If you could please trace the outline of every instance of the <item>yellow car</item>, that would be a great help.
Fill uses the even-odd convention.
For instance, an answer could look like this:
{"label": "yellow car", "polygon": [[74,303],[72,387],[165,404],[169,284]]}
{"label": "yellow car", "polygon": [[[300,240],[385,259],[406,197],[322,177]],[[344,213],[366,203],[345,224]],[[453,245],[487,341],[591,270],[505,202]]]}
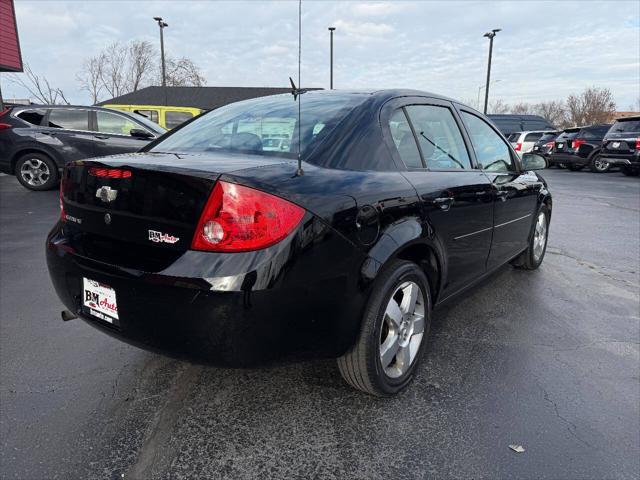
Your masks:
{"label": "yellow car", "polygon": [[110,104],[101,105],[102,107],[137,113],[145,117],[164,128],[169,130],[198,115],[204,111],[198,108],[149,105],[132,105]]}

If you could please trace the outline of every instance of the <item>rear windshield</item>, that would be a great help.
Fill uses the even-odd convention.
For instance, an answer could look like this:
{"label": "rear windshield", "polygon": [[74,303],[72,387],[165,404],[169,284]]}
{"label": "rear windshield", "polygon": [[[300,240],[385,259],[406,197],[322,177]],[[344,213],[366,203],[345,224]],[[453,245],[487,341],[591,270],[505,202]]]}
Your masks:
{"label": "rear windshield", "polygon": [[261,155],[275,155],[296,158],[298,153],[298,103],[301,98],[301,124],[300,137],[302,145],[301,155],[309,154],[351,110],[366,99],[366,95],[324,94],[305,94],[298,96],[298,101],[290,94],[286,94],[249,100],[235,103],[213,110],[174,132],[152,148],[151,152],[200,153],[219,151],[244,152]]}
{"label": "rear windshield", "polygon": [[558,134],[556,133],[545,133],[539,140],[539,142],[545,142],[545,143],[553,140],[558,137]]}
{"label": "rear windshield", "polygon": [[542,135],[542,133],[540,132],[536,132],[534,133],[530,133],[526,135],[524,141],[527,142],[534,142],[540,139]]}
{"label": "rear windshield", "polygon": [[507,138],[509,142],[516,142],[520,136],[521,134],[520,132],[517,132],[509,134]]}
{"label": "rear windshield", "polygon": [[602,125],[604,126],[599,126],[587,128],[580,131],[579,137],[586,139],[592,139],[603,138],[606,133],[610,129],[611,125]]}
{"label": "rear windshield", "polygon": [[616,121],[610,131],[612,133],[636,133],[640,132],[640,120],[630,120],[626,121]]}
{"label": "rear windshield", "polygon": [[563,132],[558,136],[557,140],[571,139],[576,137],[579,131],[580,130],[576,130],[574,131],[567,132]]}

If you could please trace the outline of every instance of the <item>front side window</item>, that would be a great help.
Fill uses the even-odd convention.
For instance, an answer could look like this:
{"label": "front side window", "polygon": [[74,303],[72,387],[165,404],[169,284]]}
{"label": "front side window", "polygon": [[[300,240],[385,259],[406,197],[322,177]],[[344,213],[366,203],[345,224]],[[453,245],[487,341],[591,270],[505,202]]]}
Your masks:
{"label": "front side window", "polygon": [[478,161],[482,169],[490,171],[501,172],[508,172],[514,170],[514,166],[508,146],[498,134],[491,128],[489,124],[475,115],[462,110],[462,116],[468,131]]}
{"label": "front side window", "polygon": [[389,126],[394,143],[398,151],[400,157],[405,165],[410,168],[424,168],[417,145],[406,116],[403,109],[399,109],[394,112],[389,122]]}
{"label": "front side window", "polygon": [[40,126],[45,115],[47,111],[43,110],[25,110],[16,115],[17,117],[33,125]]}
{"label": "front side window", "polygon": [[52,109],[49,114],[48,125],[49,127],[74,130],[79,130],[88,131],[88,110],[72,109]]}
{"label": "front side window", "polygon": [[172,111],[165,111],[165,123],[167,128],[170,129],[175,128],[175,127],[192,118],[193,116],[190,112]]}
{"label": "front side window", "polygon": [[97,112],[97,129],[100,133],[123,135],[130,135],[130,131],[133,129],[140,129],[141,127],[129,119],[119,115],[107,112],[99,111]]}
{"label": "front side window", "polygon": [[[233,152],[246,152],[259,155],[277,155],[292,158],[297,158],[299,138],[302,145],[301,151],[303,156],[313,150],[353,108],[366,100],[366,96],[333,94],[329,95],[304,94],[295,99],[291,94],[285,94],[242,101],[218,108],[201,116],[189,124],[169,135],[150,150],[154,152],[201,153],[220,151]],[[301,126],[298,121],[298,103],[301,99]]]}
{"label": "front side window", "polygon": [[443,169],[471,169],[470,159],[462,135],[450,109],[446,107],[429,105],[416,105],[405,108],[413,126],[427,168],[436,170]]}

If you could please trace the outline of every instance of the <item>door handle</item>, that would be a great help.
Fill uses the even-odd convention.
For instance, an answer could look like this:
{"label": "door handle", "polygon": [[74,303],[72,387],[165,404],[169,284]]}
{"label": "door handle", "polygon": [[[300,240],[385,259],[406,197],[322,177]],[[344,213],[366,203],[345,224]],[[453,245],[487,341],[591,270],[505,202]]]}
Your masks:
{"label": "door handle", "polygon": [[497,190],[496,193],[496,197],[502,200],[503,202],[507,200],[508,196],[508,191],[504,190]]}
{"label": "door handle", "polygon": [[94,135],[95,138],[100,139],[107,139],[110,137],[106,135]]}
{"label": "door handle", "polygon": [[452,197],[441,197],[433,200],[433,204],[437,206],[441,209],[447,211],[448,211],[453,204],[454,202],[454,198]]}
{"label": "door handle", "polygon": [[43,131],[42,133],[41,131],[42,134],[50,136],[55,136],[56,134],[56,132]]}

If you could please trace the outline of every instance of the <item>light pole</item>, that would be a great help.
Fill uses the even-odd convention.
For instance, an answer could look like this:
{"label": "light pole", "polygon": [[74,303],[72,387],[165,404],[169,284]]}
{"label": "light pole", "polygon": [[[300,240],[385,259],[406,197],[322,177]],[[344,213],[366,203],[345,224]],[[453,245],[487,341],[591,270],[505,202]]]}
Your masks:
{"label": "light pole", "polygon": [[327,27],[330,32],[330,89],[333,89],[333,44],[334,32],[336,29],[336,27]]}
{"label": "light pole", "polygon": [[161,55],[162,77],[162,86],[165,87],[166,85],[166,78],[165,57],[164,50],[163,29],[169,26],[163,21],[162,17],[152,17],[158,24],[160,31],[160,37]]}
{"label": "light pole", "polygon": [[490,80],[492,53],[493,41],[496,34],[502,29],[494,29],[490,32],[486,32],[483,36],[489,38],[490,42],[488,61],[487,73],[486,88],[485,93],[484,114],[487,114],[489,90]]}
{"label": "light pole", "polygon": [[[478,87],[477,104],[476,104],[479,111],[480,107],[480,94],[482,89],[486,88],[486,86],[484,85],[482,85]],[[501,81],[502,80],[498,79],[491,82],[489,83],[493,84],[497,83]]]}

